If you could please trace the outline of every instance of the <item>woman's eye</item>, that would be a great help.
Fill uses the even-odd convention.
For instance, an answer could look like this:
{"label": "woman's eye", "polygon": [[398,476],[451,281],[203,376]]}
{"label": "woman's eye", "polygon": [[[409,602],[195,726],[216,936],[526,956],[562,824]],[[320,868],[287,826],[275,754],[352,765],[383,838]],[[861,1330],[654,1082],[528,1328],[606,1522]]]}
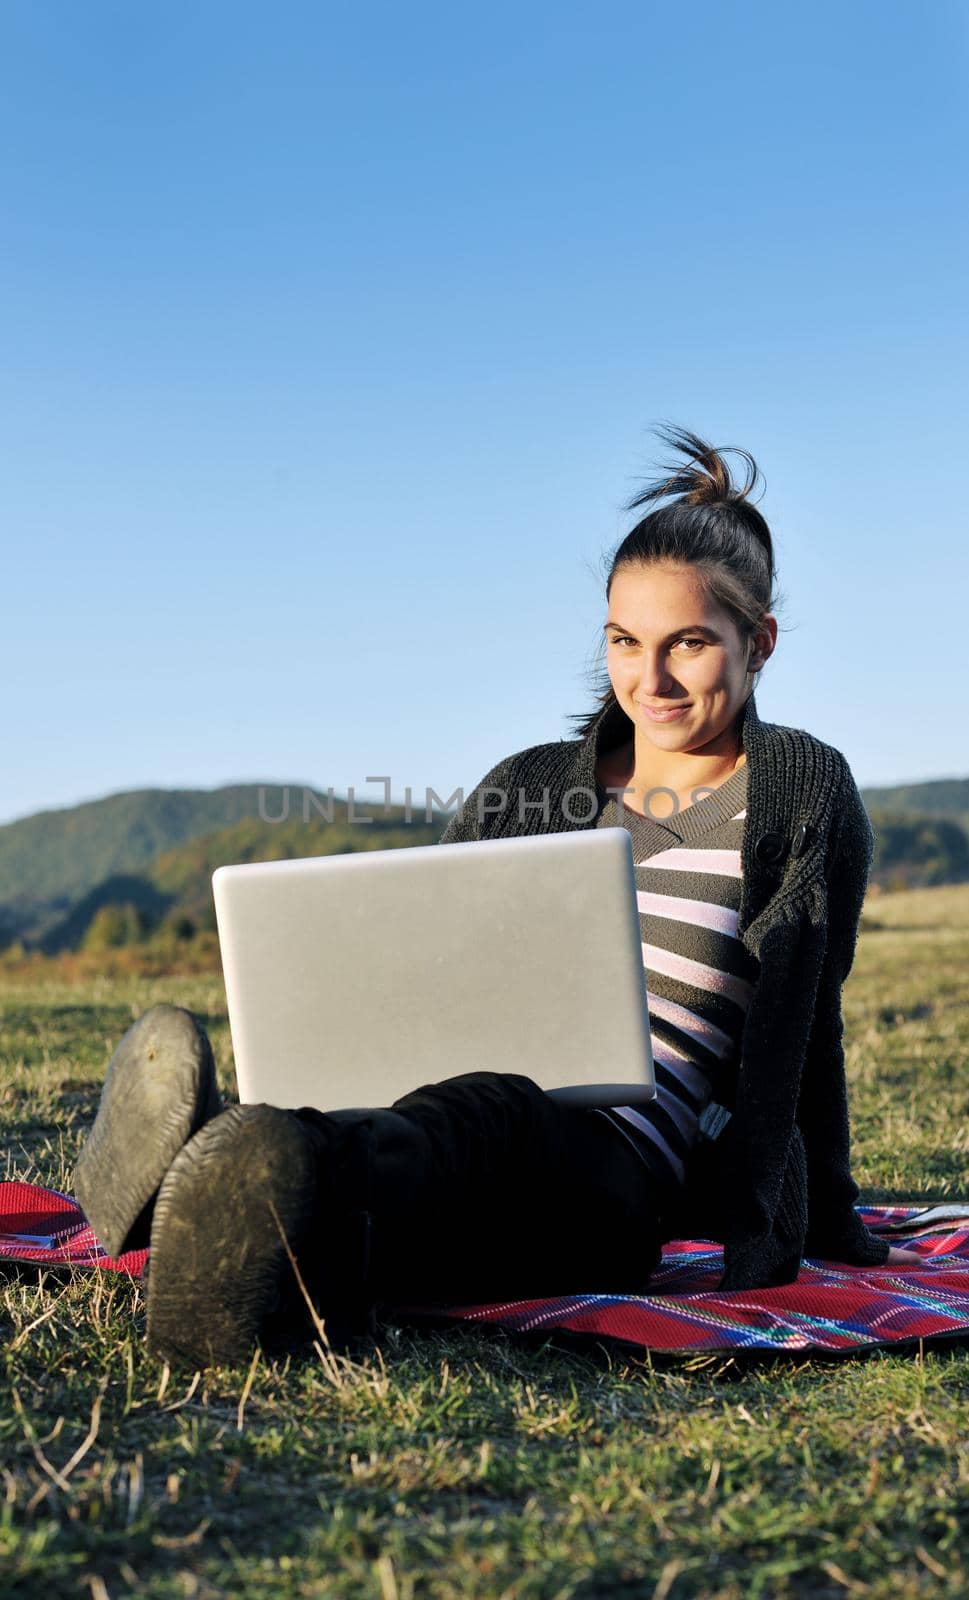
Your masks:
{"label": "woman's eye", "polygon": [[[623,644],[628,643],[635,644],[637,641],[630,636],[612,636],[612,642],[616,644]],[[691,639],[685,638],[676,642],[702,647],[707,641],[700,639]],[[694,653],[693,651],[688,653]]]}

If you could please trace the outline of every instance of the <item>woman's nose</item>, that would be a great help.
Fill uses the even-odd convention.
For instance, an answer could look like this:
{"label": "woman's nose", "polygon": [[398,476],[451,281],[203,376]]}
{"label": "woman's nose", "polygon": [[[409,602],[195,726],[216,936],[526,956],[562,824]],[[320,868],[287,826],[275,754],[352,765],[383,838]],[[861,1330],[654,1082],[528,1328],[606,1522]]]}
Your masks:
{"label": "woman's nose", "polygon": [[644,655],[639,663],[638,692],[641,698],[655,698],[669,692],[674,683],[673,677],[660,657],[648,658]]}

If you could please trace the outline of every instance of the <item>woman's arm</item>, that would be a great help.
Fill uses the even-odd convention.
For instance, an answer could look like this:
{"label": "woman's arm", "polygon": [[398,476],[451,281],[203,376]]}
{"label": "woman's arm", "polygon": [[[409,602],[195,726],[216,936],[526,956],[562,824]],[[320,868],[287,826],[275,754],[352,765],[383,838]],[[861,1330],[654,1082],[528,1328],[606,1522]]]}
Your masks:
{"label": "woman's arm", "polygon": [[465,799],[439,839],[437,844],[449,844],[480,841],[482,834],[482,822],[490,815],[497,814],[502,796],[507,804],[511,804],[510,778],[512,758],[507,756],[497,763],[482,779]]}
{"label": "woman's arm", "polygon": [[847,1085],[844,1066],[842,988],[853,964],[863,903],[874,846],[874,834],[857,787],[846,762],[840,792],[840,816],[827,874],[828,902],[826,949],[802,1077],[798,1115],[807,1155],[809,1225],[805,1243],[805,1253],[861,1265],[883,1264],[888,1258],[889,1245],[866,1229],[854,1208],[860,1192],[851,1175]]}

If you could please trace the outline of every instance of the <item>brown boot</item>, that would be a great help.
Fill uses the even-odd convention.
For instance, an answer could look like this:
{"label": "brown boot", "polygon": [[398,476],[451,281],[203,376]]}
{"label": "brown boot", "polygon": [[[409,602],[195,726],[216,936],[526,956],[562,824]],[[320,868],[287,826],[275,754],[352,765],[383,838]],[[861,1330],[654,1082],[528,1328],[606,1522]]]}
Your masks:
{"label": "brown boot", "polygon": [[316,1114],[308,1122],[292,1112],[267,1105],[239,1105],[211,1121],[179,1152],[163,1181],[154,1211],[147,1279],[147,1342],[153,1354],[197,1367],[246,1362],[258,1342],[268,1350],[291,1348],[313,1336],[316,1324],[307,1297],[332,1348],[344,1350],[373,1331],[374,1319],[369,1293],[369,1195],[373,1163],[373,1138],[368,1114],[356,1114],[348,1122]]}
{"label": "brown boot", "polygon": [[167,1170],[184,1145],[221,1107],[210,1044],[202,1024],[190,1011],[163,1002],[150,1008],[124,1034],[109,1062],[96,1119],[79,1156],[74,1175],[74,1193],[101,1244],[111,1257],[147,1244],[154,1200]]}

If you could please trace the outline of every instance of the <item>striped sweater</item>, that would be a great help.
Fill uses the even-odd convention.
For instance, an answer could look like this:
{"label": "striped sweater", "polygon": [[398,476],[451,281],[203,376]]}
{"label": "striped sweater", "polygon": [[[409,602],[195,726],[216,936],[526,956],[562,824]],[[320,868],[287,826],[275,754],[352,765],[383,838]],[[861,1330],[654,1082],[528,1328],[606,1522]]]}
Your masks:
{"label": "striped sweater", "polygon": [[[748,774],[738,929],[744,947],[761,965],[746,1015],[731,1118],[717,1137],[697,1142],[685,1190],[677,1200],[677,1237],[715,1237],[724,1243],[723,1292],[794,1282],[804,1252],[867,1266],[886,1262],[889,1244],[868,1231],[854,1207],[860,1191],[852,1176],[841,991],[852,965],[874,841],[873,831],[844,754],[804,730],[761,720],[751,692],[737,726]],[[613,699],[605,703],[585,737],[530,746],[498,761],[464,799],[439,841],[442,845],[595,826],[600,807],[595,781],[600,755],[629,741],[634,726]]]}
{"label": "striped sweater", "polygon": [[698,1136],[698,1119],[709,1101],[733,1103],[743,1024],[759,971],[759,960],[745,949],[738,933],[747,768],[743,762],[728,779],[689,806],[665,818],[638,814],[610,793],[596,821],[596,827],[624,826],[632,839],[657,1093],[649,1105],[601,1112],[634,1141],[661,1192],[667,1196],[685,1185],[687,1160]]}

